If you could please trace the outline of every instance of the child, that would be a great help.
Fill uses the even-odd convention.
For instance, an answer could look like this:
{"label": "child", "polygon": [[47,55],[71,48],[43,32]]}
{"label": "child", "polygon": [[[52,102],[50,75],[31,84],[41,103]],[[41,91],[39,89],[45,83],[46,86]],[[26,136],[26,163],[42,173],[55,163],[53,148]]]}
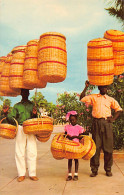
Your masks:
{"label": "child", "polygon": [[[67,113],[66,118],[66,122],[69,118],[69,120],[71,124],[65,126],[65,134],[67,134],[67,138],[76,142],[79,142],[79,135],[83,133],[85,131],[82,126],[78,125],[77,122],[77,112],[75,111],[71,111]],[[72,175],[71,171],[72,167],[72,159],[68,159],[68,176],[66,180],[67,181],[72,180]],[[78,159],[74,159],[75,163],[75,171],[73,179],[74,181],[78,180],[78,170],[79,164]]]}

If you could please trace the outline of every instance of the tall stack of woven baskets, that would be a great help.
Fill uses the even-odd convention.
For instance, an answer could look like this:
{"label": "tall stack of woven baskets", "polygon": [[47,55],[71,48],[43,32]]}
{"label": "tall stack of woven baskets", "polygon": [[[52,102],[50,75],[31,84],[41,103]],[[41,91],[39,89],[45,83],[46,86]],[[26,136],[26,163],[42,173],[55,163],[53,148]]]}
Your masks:
{"label": "tall stack of woven baskets", "polygon": [[0,57],[0,95],[3,96],[15,96],[20,95],[20,88],[32,89],[37,88],[45,88],[48,82],[52,83],[56,83],[64,81],[66,77],[67,69],[67,58],[66,43],[66,39],[64,35],[60,33],[54,32],[49,32],[41,35],[39,39],[30,40],[27,44],[27,45],[18,46],[12,49],[11,53],[8,54],[7,57],[5,56]]}
{"label": "tall stack of woven baskets", "polygon": [[115,75],[119,75],[123,73],[124,71],[124,33],[120,31],[116,30],[109,30],[104,33],[104,38],[102,38],[94,39],[88,42],[87,47],[87,71],[89,82],[94,85],[100,86],[101,85],[108,85],[112,84],[114,76]]}

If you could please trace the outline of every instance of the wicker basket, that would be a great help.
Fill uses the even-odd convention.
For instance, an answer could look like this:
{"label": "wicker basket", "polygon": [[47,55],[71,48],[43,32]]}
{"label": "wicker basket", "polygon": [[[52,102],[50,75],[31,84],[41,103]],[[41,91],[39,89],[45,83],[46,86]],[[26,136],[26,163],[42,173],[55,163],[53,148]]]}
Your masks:
{"label": "wicker basket", "polygon": [[62,133],[55,135],[52,141],[51,146],[51,150],[52,154],[55,159],[64,159],[62,158],[71,159],[81,159],[83,155],[84,148],[82,144],[77,142],[75,142],[72,140],[67,139],[67,138],[63,136],[65,135]]}
{"label": "wicker basket", "polygon": [[9,53],[7,56],[7,57],[4,63],[1,76],[0,83],[0,90],[4,95],[11,96],[15,96],[20,95],[20,90],[18,89],[14,89],[10,88],[9,83],[9,77],[10,65],[12,58],[12,53]]}
{"label": "wicker basket", "polygon": [[38,75],[37,59],[38,57],[38,44],[39,40],[35,39],[37,40],[32,40],[27,43],[26,54],[25,58],[24,67],[23,81],[25,85],[26,86],[30,86],[36,88],[42,88],[46,87],[47,82],[43,81],[44,80],[39,80]]}
{"label": "wicker basket", "polygon": [[54,158],[58,160],[64,159],[65,158],[64,147],[63,149],[64,140],[64,136],[62,135],[65,135],[61,133],[56,135],[55,135],[52,140],[51,145],[51,152]]}
{"label": "wicker basket", "polygon": [[83,152],[82,157],[84,160],[88,160],[92,158],[95,154],[96,150],[96,146],[93,140],[90,136],[83,136],[83,137],[80,141],[80,142],[83,146],[85,148]]}
{"label": "wicker basket", "polygon": [[94,39],[88,42],[87,57],[87,65],[88,77],[90,84],[97,85],[97,86],[102,85],[108,85],[112,83],[113,82],[114,70],[113,50],[112,46],[112,42],[106,39],[100,38],[96,39]]}
{"label": "wicker basket", "polygon": [[54,83],[61,82],[65,80],[67,71],[67,59],[66,44],[66,40],[65,36],[59,33],[53,32],[47,32],[49,33],[45,33],[40,36],[38,54],[38,73],[39,79],[44,80],[47,82]]}
{"label": "wicker basket", "polygon": [[47,142],[50,138],[52,131],[48,130],[42,131],[42,134],[40,134],[36,135],[37,140],[41,142]]}
{"label": "wicker basket", "polygon": [[15,123],[16,121],[16,126],[10,124],[2,123],[3,120],[7,118],[3,118],[0,122],[0,137],[2,137],[8,139],[14,139],[16,136],[18,128],[18,123],[14,118]]}
{"label": "wicker basket", "polygon": [[[11,62],[10,71],[9,81],[11,89],[12,88],[23,88],[30,89],[30,88],[25,86],[23,82],[23,71],[24,67],[25,53],[26,46],[24,45],[25,46],[21,46],[15,47],[12,51],[13,57]],[[33,89],[32,87],[31,89]]]}
{"label": "wicker basket", "polygon": [[3,67],[6,57],[7,56],[4,56],[0,57],[0,79],[1,77]]}
{"label": "wicker basket", "polygon": [[107,39],[111,40],[113,45],[114,57],[114,67],[115,65],[114,73],[115,75],[119,75],[124,72],[124,32],[116,30],[108,30],[104,33],[104,37]]}
{"label": "wicker basket", "polygon": [[39,135],[40,133],[40,137],[42,133],[42,136],[45,136],[44,133],[46,134],[47,131],[48,133],[53,131],[53,119],[49,117],[43,117],[41,118],[35,118],[27,120],[23,122],[23,127],[24,133],[29,134]]}

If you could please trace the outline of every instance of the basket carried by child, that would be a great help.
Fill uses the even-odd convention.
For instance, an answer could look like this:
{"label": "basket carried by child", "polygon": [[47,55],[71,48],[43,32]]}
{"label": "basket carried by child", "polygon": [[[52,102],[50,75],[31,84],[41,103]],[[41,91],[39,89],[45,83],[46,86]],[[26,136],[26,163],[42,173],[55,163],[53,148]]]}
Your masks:
{"label": "basket carried by child", "polygon": [[14,118],[15,123],[16,121],[16,126],[9,124],[3,123],[1,122],[7,118],[3,118],[0,122],[0,137],[2,137],[8,139],[14,139],[16,136],[18,128],[18,123]]}
{"label": "basket carried by child", "polygon": [[81,143],[75,142],[71,140],[67,139],[63,136],[65,135],[61,133],[62,134],[59,134],[55,135],[52,141],[51,146],[51,150],[52,154],[55,159],[64,159],[62,158],[71,159],[80,159],[82,158],[87,160],[91,158],[95,153],[96,149],[95,144],[92,139],[88,136],[83,136]]}
{"label": "basket carried by child", "polygon": [[53,132],[53,119],[49,117],[45,116],[46,117],[39,118],[35,118],[27,120],[23,122],[23,127],[24,133],[28,134],[32,134],[36,135],[39,141],[48,141],[46,140],[50,137],[52,130]]}

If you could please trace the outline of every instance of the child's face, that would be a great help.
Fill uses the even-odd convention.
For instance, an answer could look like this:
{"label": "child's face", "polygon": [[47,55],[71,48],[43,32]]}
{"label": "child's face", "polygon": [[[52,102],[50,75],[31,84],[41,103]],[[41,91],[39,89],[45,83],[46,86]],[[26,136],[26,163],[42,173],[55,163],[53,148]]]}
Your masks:
{"label": "child's face", "polygon": [[71,116],[69,120],[70,120],[71,123],[74,127],[77,123],[77,118],[75,116]]}

